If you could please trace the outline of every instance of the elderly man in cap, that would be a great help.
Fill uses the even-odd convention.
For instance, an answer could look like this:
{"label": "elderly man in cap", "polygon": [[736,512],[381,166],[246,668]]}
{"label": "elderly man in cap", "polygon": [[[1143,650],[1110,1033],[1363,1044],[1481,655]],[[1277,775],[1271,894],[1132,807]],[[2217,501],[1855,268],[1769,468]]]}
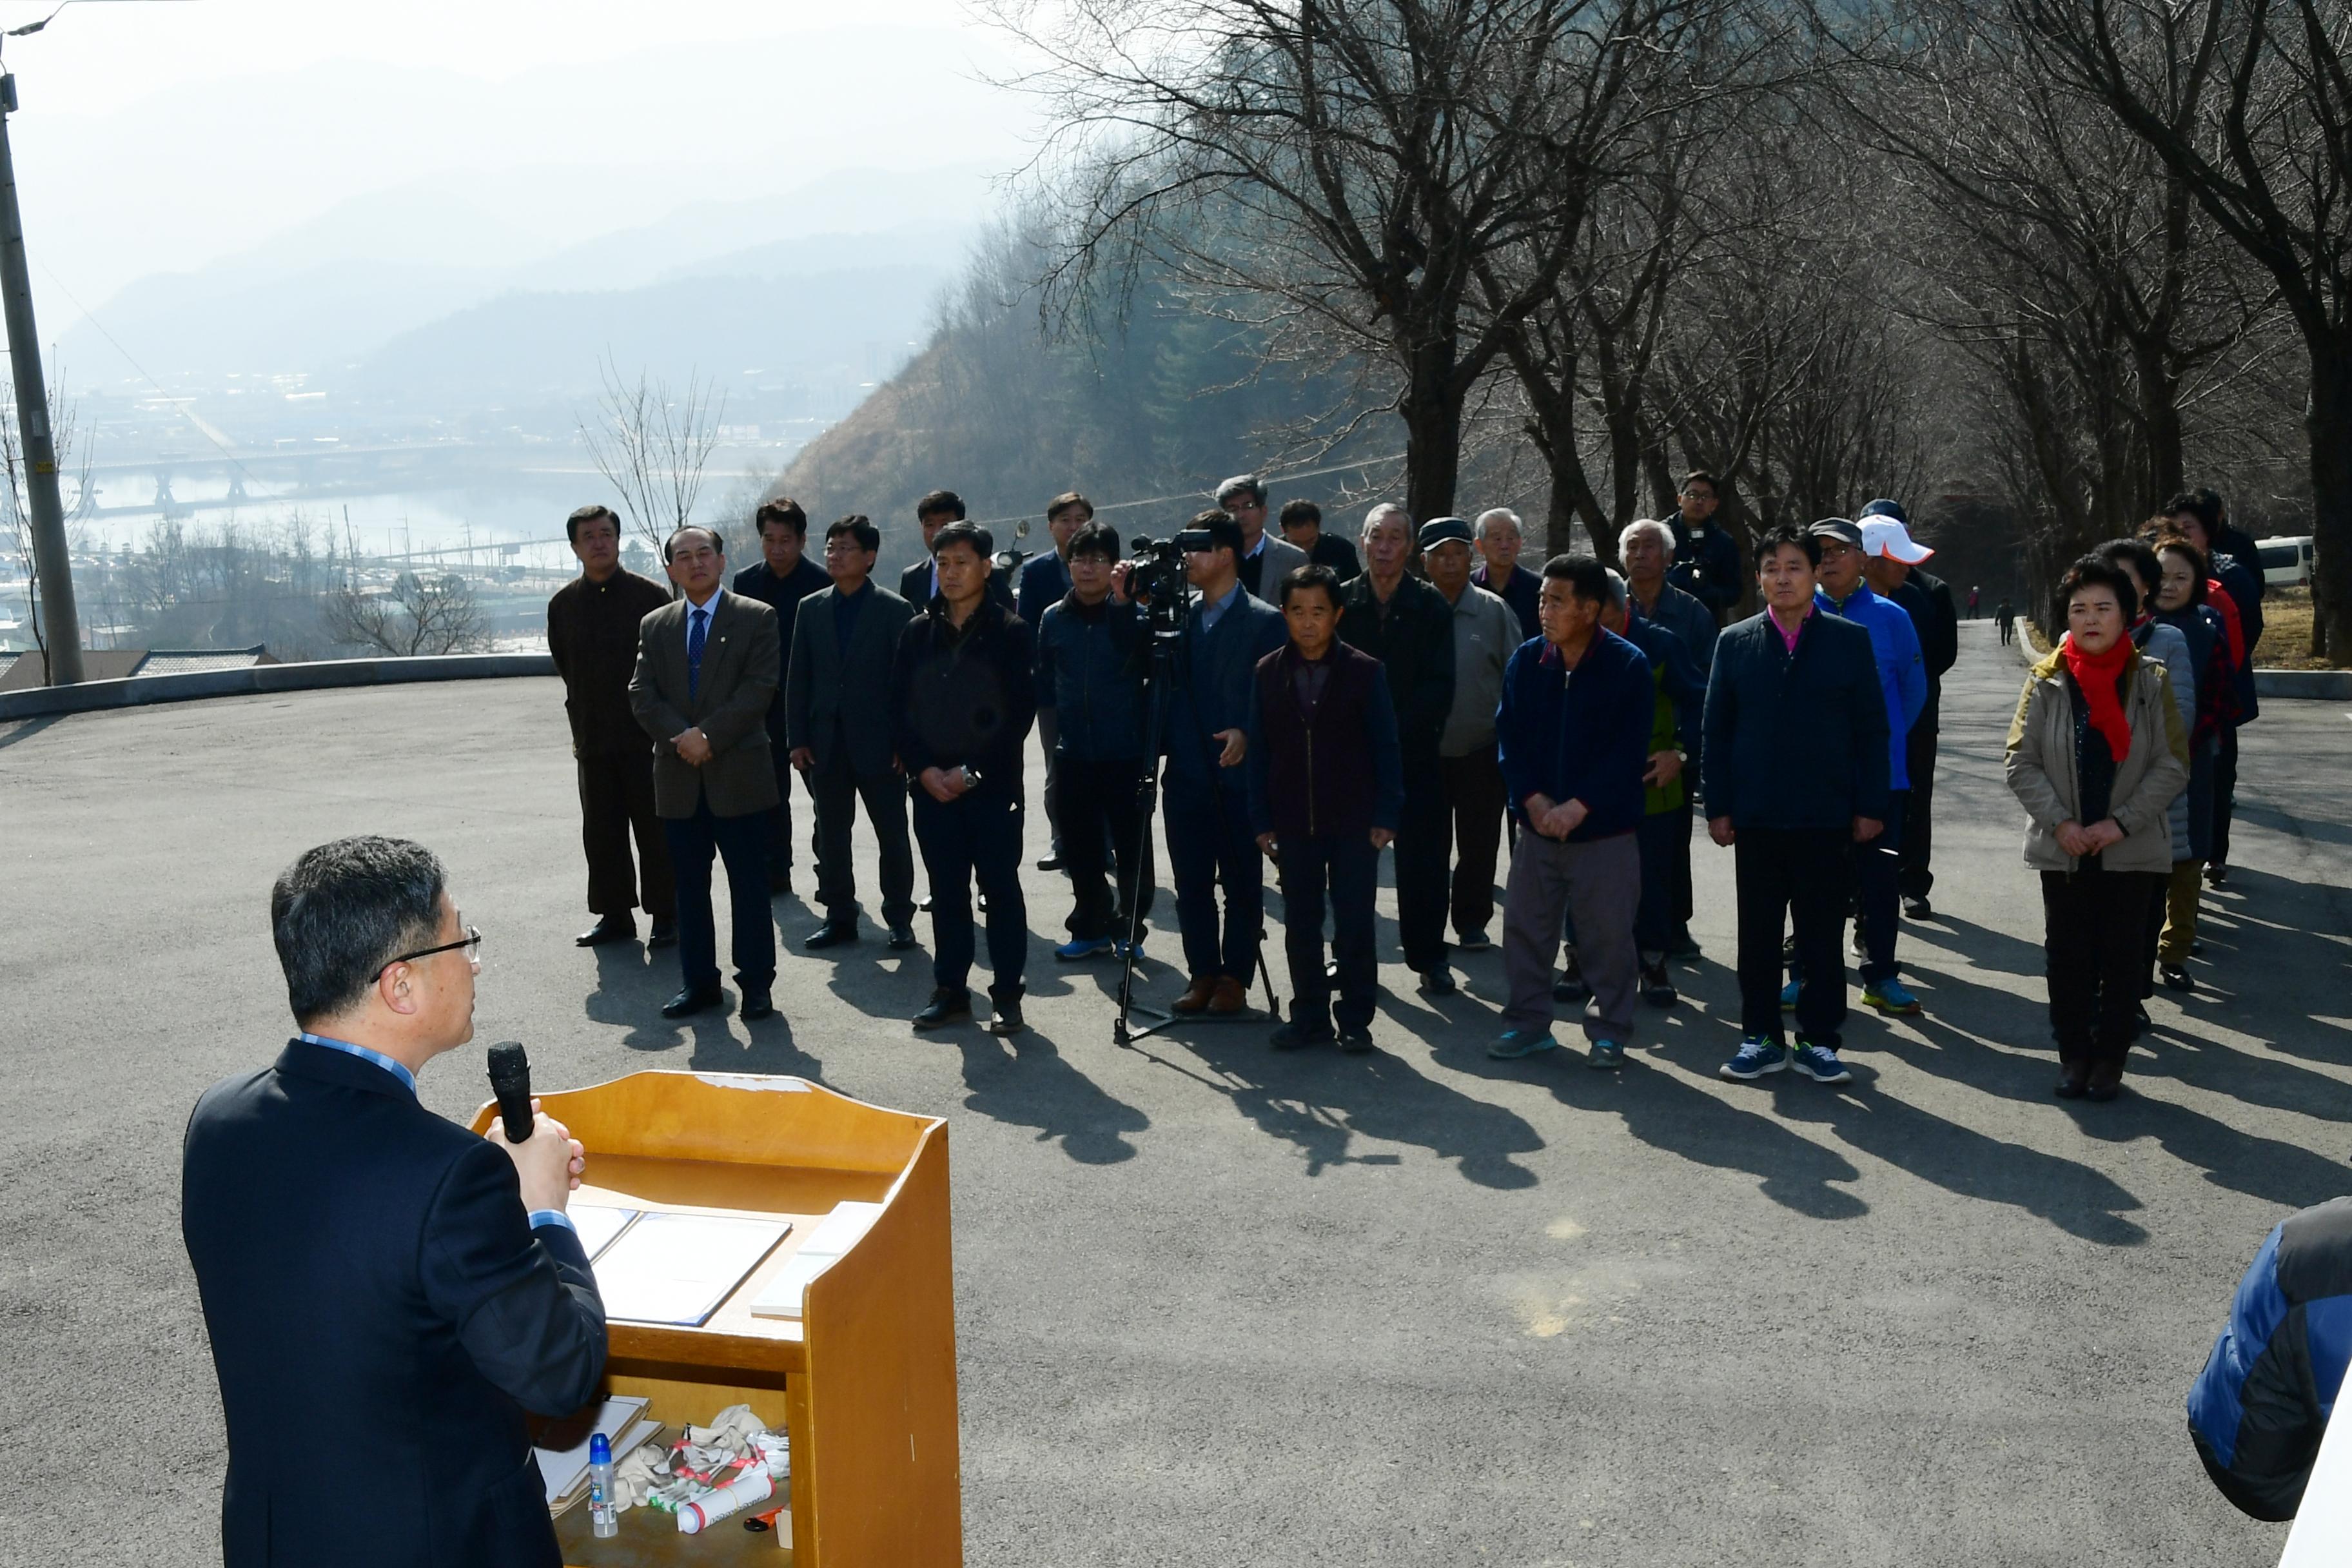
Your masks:
{"label": "elderly man in cap", "polygon": [[1264,484],[1253,474],[1230,477],[1217,488],[1216,505],[1227,513],[1240,529],[1242,539],[1238,575],[1243,587],[1253,595],[1270,604],[1278,596],[1279,584],[1291,570],[1310,563],[1306,551],[1266,531],[1266,492]]}
{"label": "elderly man in cap", "polygon": [[1864,540],[1865,574],[1874,593],[1900,605],[1911,618],[1920,644],[1927,682],[1927,703],[1907,739],[1905,761],[1911,790],[1905,806],[1897,883],[1905,913],[1916,921],[1932,918],[1930,866],[1933,787],[1937,751],[1941,678],[1957,661],[1958,615],[1955,595],[1948,584],[1921,568],[1936,552],[1911,538],[1904,509],[1894,500],[1871,500],[1859,519]]}
{"label": "elderly man in cap", "polygon": [[[1924,1008],[1898,978],[1895,954],[1897,929],[1897,877],[1909,785],[1906,756],[1909,733],[1927,704],[1927,680],[1918,637],[1909,616],[1900,606],[1877,595],[1865,581],[1866,545],[1861,524],[1845,518],[1830,518],[1812,523],[1810,532],[1821,550],[1815,605],[1818,611],[1861,625],[1870,635],[1885,708],[1889,747],[1888,799],[1882,833],[1853,845],[1853,881],[1859,909],[1859,929],[1864,949],[1862,1001],[1885,1016],[1916,1015]],[[1801,996],[1801,974],[1783,990],[1783,1007],[1795,1007]]]}
{"label": "elderly man in cap", "polygon": [[1439,765],[1455,857],[1449,909],[1460,948],[1482,952],[1491,945],[1486,929],[1495,913],[1494,881],[1507,802],[1496,742],[1496,718],[1509,658],[1524,641],[1517,616],[1499,596],[1472,584],[1473,530],[1461,517],[1444,517],[1423,523],[1417,537],[1430,584],[1452,608],[1454,673],[1453,699],[1439,741]]}

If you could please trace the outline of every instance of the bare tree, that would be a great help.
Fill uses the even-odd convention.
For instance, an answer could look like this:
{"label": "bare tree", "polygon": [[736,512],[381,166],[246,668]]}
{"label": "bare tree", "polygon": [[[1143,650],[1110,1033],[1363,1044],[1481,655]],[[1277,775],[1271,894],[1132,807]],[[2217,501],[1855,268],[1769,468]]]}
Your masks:
{"label": "bare tree", "polygon": [[[1419,517],[1453,510],[1465,408],[1522,320],[1544,307],[1577,244],[1587,205],[1654,118],[1710,89],[1696,73],[1694,42],[1732,7],[1727,0],[1111,0],[1045,12],[1026,0],[992,0],[997,20],[1053,63],[1024,81],[1048,100],[1073,198],[1065,258],[1048,273],[1057,282],[1157,258],[1209,294],[1256,302],[1241,316],[1274,342],[1286,332],[1345,344],[1383,367],[1407,439],[1406,505]],[[1490,293],[1478,288],[1478,268],[1509,251],[1515,259]]]}
{"label": "bare tree", "polygon": [[387,591],[372,592],[348,578],[329,597],[325,620],[337,643],[376,650],[387,656],[404,658],[480,651],[489,647],[487,621],[469,583],[456,574],[430,575],[404,571]]}
{"label": "bare tree", "polygon": [[[0,507],[5,509],[10,546],[26,578],[30,626],[36,647],[47,664],[47,633],[42,612],[41,583],[34,541],[30,502],[13,393],[0,388],[9,400],[0,407]],[[89,448],[78,438],[79,405],[66,395],[62,366],[56,384],[48,389],[50,426],[60,472],[74,474],[78,480],[75,504],[64,520],[69,525],[86,514],[94,503],[93,460]]]}
{"label": "bare tree", "polygon": [[641,368],[633,382],[624,378],[609,356],[599,363],[603,387],[595,422],[578,421],[579,433],[599,471],[621,496],[621,508],[642,538],[657,552],[670,532],[691,521],[727,402],[716,383],[690,374],[682,391],[675,393],[667,382]]}
{"label": "bare tree", "polygon": [[2271,277],[2309,355],[2310,386],[2305,417],[2314,507],[2314,652],[2352,651],[2352,12],[2339,0],[2006,0],[2007,12],[2053,77],[2095,96],[2178,177],[2220,229]]}

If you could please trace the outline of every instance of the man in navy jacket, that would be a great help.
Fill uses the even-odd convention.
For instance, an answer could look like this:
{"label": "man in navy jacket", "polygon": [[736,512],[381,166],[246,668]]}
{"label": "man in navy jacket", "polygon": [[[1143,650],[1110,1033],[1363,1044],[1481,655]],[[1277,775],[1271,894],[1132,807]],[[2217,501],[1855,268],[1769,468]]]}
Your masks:
{"label": "man in navy jacket", "polygon": [[[1249,820],[1244,762],[1257,662],[1288,641],[1281,612],[1241,587],[1238,571],[1242,542],[1240,527],[1223,510],[1200,513],[1189,526],[1210,535],[1211,547],[1185,555],[1185,572],[1198,596],[1187,620],[1187,668],[1171,700],[1165,740],[1166,833],[1189,982],[1174,1006],[1179,1014],[1229,1016],[1244,1010],[1264,925],[1264,865]],[[1216,899],[1220,882],[1226,900],[1221,927]]]}
{"label": "man in navy jacket", "polygon": [[[1093,520],[1093,506],[1082,493],[1073,490],[1057,495],[1046,504],[1046,522],[1053,547],[1028,559],[1020,569],[1013,609],[1034,632],[1041,631],[1045,613],[1072,592],[1071,545],[1076,531]],[[1065,868],[1066,858],[1063,829],[1062,783],[1057,710],[1048,694],[1041,689],[1035,725],[1045,762],[1045,779],[1043,797],[1049,834],[1049,853],[1037,868],[1050,870]]]}
{"label": "man in navy jacket", "polygon": [[1851,883],[1851,846],[1877,838],[1888,812],[1890,742],[1886,704],[1868,629],[1816,607],[1819,537],[1783,528],[1767,538],[1759,549],[1759,581],[1765,609],[1724,631],[1717,642],[1704,715],[1706,768],[1702,784],[1710,836],[1718,846],[1736,847],[1743,1040],[1722,1075],[1743,1081],[1791,1066],[1782,1030],[1780,998],[1783,922],[1793,920],[1801,976],[1795,1069],[1825,1083],[1851,1078],[1835,1055],[1846,1009],[1840,943]]}
{"label": "man in navy jacket", "polygon": [[[226,1422],[228,1458],[221,1514],[226,1568],[282,1564],[554,1568],[560,1558],[523,1414],[566,1415],[594,1394],[607,1353],[604,1315],[588,1260],[563,1209],[585,1162],[565,1129],[541,1113],[524,1144],[476,1136],[420,1106],[415,1077],[428,1060],[469,1040],[479,935],[463,925],[439,862],[418,844],[370,836],[312,848],[278,879],[270,900],[273,933],[300,1033],[270,1067],[215,1084],[193,1112],[184,1150],[183,1229],[210,1336]],[[331,1447],[350,1463],[321,1463]]]}
{"label": "man in navy jacket", "polygon": [[1619,1068],[1633,1020],[1639,973],[1633,927],[1642,879],[1636,831],[1642,820],[1656,688],[1645,656],[1599,625],[1611,596],[1608,572],[1593,557],[1561,555],[1545,564],[1538,604],[1544,637],[1521,646],[1507,665],[1496,729],[1509,808],[1522,826],[1512,857],[1505,913],[1506,1030],[1488,1050],[1496,1058],[1518,1058],[1552,1047],[1552,973],[1565,915],[1573,918],[1583,979],[1590,989],[1583,1023],[1594,1068]]}

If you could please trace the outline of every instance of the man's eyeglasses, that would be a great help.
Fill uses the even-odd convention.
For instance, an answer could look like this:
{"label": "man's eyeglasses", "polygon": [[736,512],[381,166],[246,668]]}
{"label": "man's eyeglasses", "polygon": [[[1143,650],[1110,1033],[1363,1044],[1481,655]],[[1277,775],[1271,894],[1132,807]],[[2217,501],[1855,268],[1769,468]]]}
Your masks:
{"label": "man's eyeglasses", "polygon": [[469,926],[466,928],[467,934],[459,940],[401,955],[387,963],[378,973],[377,979],[393,967],[444,952],[465,949],[469,963],[478,964],[482,936],[477,928]]}

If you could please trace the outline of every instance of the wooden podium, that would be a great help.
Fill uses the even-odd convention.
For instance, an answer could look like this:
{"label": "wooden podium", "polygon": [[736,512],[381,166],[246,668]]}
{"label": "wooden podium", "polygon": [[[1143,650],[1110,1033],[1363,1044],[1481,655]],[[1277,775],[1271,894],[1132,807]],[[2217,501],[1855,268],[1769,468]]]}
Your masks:
{"label": "wooden podium", "polygon": [[[782,1546],[794,1568],[928,1567],[961,1564],[961,1480],[945,1121],[868,1106],[793,1077],[645,1071],[589,1089],[541,1095],[542,1107],[586,1147],[589,1165],[576,1200],[638,1209],[787,1217],[793,1228],[700,1327],[611,1322],[605,1393],[648,1396],[648,1415],[676,1428],[740,1403],[790,1437],[790,1531],[750,1536],[731,1519],[696,1537],[677,1534],[671,1515],[635,1508],[622,1515],[619,1537],[593,1541],[583,1503],[557,1521],[567,1563],[580,1568],[736,1561],[755,1547],[764,1563]],[[754,1317],[749,1308],[837,1202],[878,1202],[885,1209],[861,1240],[808,1286],[802,1321]],[[475,1130],[488,1131],[496,1103],[477,1113]]]}

